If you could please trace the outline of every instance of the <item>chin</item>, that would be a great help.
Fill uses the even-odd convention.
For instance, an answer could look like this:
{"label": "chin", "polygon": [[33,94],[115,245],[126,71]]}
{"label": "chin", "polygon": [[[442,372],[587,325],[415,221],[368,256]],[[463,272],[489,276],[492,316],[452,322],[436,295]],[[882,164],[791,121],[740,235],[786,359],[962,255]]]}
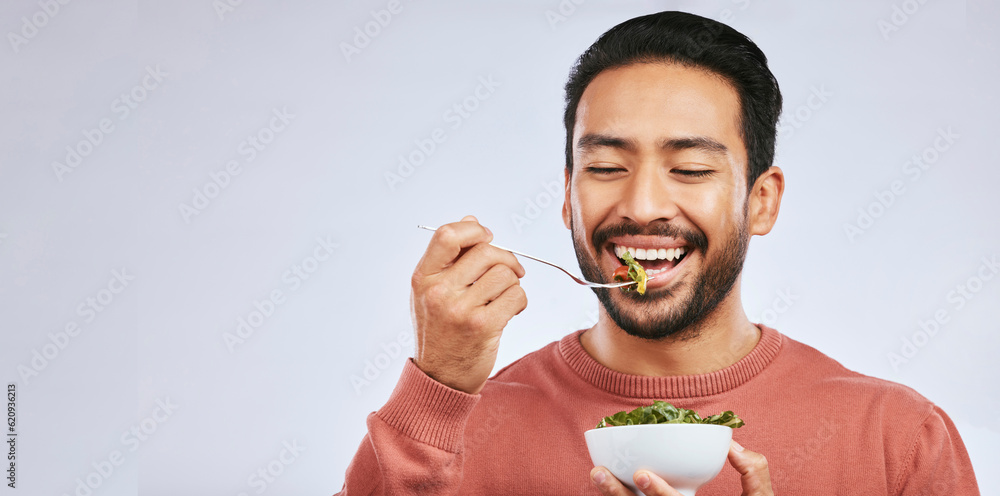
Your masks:
{"label": "chin", "polygon": [[702,317],[699,306],[692,304],[692,297],[684,298],[678,295],[679,288],[665,288],[652,292],[647,292],[644,296],[633,292],[613,295],[611,290],[597,291],[599,300],[614,323],[626,333],[631,336],[647,340],[685,340],[697,337]]}

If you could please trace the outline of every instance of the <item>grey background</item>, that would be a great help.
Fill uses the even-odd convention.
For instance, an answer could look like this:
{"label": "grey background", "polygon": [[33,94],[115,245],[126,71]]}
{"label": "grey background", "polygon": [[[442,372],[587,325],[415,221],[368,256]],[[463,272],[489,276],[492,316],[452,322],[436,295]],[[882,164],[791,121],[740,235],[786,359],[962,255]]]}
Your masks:
{"label": "grey background", "polygon": [[[388,2],[263,2],[251,0],[166,2],[59,2],[6,1],[0,9],[2,118],[0,122],[0,374],[18,390],[18,490],[23,494],[72,494],[88,476],[101,484],[92,494],[333,494],[365,431],[364,417],[384,403],[412,346],[408,279],[429,238],[416,224],[440,225],[474,213],[495,232],[497,242],[576,268],[571,242],[550,189],[562,179],[562,86],[573,60],[600,34],[623,19],[660,10],[681,9],[725,21],[754,39],[768,56],[787,100],[776,162],[786,172],[787,190],[774,232],[752,241],[742,293],[748,315],[825,352],[853,370],[907,384],[946,409],[962,433],[985,494],[1000,494],[1000,478],[986,469],[1000,465],[996,369],[1000,284],[982,260],[1000,256],[997,185],[997,7],[943,0],[816,2],[715,1],[711,2],[438,2],[405,0],[367,45],[347,58],[343,50]],[[529,306],[506,330],[497,368],[595,320],[596,298],[552,269],[526,262]],[[276,289],[282,300],[243,343],[227,347],[226,338]],[[70,173],[54,169],[104,118],[114,127]],[[421,164],[392,186],[385,176],[437,130],[444,138]],[[182,215],[197,191],[216,193],[199,215]],[[859,208],[879,214],[861,234],[847,235],[845,224],[858,224]],[[250,161],[241,145],[250,135],[273,139]],[[221,189],[209,185],[231,160],[242,170]],[[275,110],[294,115],[280,133],[265,131]],[[903,192],[880,210],[877,195],[896,182]],[[943,151],[932,150],[940,129],[959,135]],[[125,116],[119,97],[131,92],[145,99]],[[933,158],[918,178],[908,160],[921,153]],[[937,312],[948,320],[931,336],[920,329]],[[298,286],[284,273],[297,265],[313,271]],[[486,100],[474,97],[481,77],[497,84]],[[960,307],[952,291],[961,284],[977,291]],[[474,106],[457,128],[453,104]],[[153,88],[141,88],[147,71],[164,74]],[[108,281],[123,270],[131,279],[124,288]],[[87,298],[103,298],[102,311],[86,311]],[[72,322],[80,331],[69,339],[58,335]],[[129,429],[146,430],[141,443]]]}

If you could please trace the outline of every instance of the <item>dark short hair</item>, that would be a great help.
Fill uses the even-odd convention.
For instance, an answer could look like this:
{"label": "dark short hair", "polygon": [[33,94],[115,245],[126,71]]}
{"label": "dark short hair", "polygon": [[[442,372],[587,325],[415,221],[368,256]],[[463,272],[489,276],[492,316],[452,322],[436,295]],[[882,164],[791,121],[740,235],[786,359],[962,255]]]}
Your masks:
{"label": "dark short hair", "polygon": [[637,63],[668,62],[705,69],[721,76],[737,90],[741,107],[740,119],[741,135],[748,154],[747,190],[773,164],[778,119],[781,113],[782,99],[778,83],[768,67],[765,55],[749,38],[725,24],[690,13],[668,11],[630,19],[608,30],[581,55],[572,69],[565,87],[567,104],[564,115],[566,131],[566,168],[571,173],[573,165],[573,132],[578,104],[587,86],[602,71]]}

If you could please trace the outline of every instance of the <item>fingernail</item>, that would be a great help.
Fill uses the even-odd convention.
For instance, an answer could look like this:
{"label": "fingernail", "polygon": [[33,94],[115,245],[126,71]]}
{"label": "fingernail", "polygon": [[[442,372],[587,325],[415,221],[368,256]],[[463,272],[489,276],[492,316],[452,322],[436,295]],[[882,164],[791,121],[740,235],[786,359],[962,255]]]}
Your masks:
{"label": "fingernail", "polygon": [[596,471],[593,477],[593,481],[597,484],[599,485],[601,484],[605,481],[606,477],[605,473],[602,471]]}
{"label": "fingernail", "polygon": [[646,473],[642,473],[636,478],[636,482],[639,487],[644,489],[648,487],[650,483],[650,479]]}
{"label": "fingernail", "polygon": [[734,440],[733,439],[732,443],[735,449],[740,452],[744,451],[744,449],[739,443]]}
{"label": "fingernail", "polygon": [[491,230],[485,226],[483,226],[483,227],[490,236],[493,236],[493,234]]}

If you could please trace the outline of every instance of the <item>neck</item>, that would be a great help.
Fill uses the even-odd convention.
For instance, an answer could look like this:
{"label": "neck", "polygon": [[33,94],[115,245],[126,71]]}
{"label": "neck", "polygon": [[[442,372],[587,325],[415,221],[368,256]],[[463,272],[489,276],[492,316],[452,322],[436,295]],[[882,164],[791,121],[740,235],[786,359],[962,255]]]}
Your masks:
{"label": "neck", "polygon": [[685,329],[677,335],[654,341],[631,336],[619,327],[601,306],[598,323],[581,335],[581,343],[588,354],[604,366],[621,373],[644,376],[672,376],[704,374],[723,369],[737,362],[751,351],[760,339],[760,330],[750,322],[744,313],[737,283],[728,297],[724,300],[694,328]]}

